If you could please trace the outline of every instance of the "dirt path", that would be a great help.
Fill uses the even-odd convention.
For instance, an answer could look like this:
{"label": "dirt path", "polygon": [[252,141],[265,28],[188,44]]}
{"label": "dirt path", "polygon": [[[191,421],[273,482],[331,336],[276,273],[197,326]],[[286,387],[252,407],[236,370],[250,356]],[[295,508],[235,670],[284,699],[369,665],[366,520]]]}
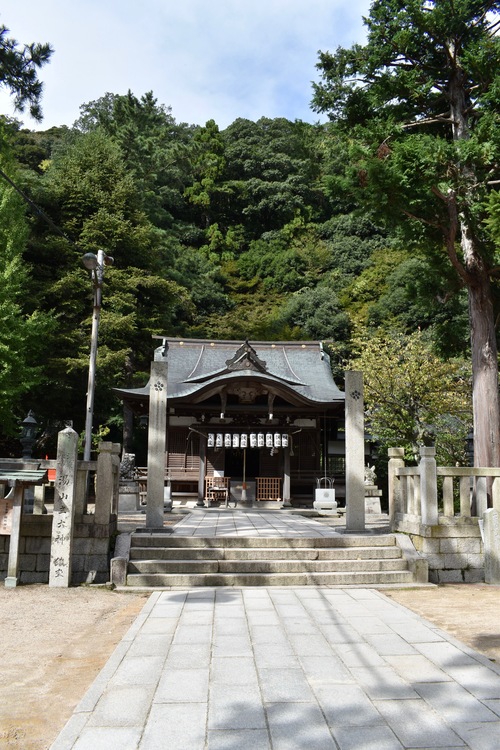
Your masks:
{"label": "dirt path", "polygon": [[[27,586],[9,590],[0,586],[0,630],[3,649],[0,674],[0,748],[7,750],[46,750],[51,744],[145,602],[146,595],[117,593],[108,590],[82,587],[70,589],[51,589],[47,586]],[[482,585],[451,585],[437,588],[388,590],[383,593],[419,614],[500,664],[500,588]]]}

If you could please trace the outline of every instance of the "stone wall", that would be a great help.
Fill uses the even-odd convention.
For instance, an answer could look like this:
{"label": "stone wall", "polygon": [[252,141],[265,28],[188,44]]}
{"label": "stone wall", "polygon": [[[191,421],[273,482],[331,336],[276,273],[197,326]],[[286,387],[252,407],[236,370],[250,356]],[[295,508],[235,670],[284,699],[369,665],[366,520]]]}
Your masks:
{"label": "stone wall", "polygon": [[418,518],[400,514],[396,514],[394,529],[406,534],[411,538],[416,550],[426,557],[429,568],[429,582],[437,584],[442,583],[475,583],[484,581],[484,549],[477,517],[449,517],[439,516],[437,525],[422,525]]}
{"label": "stone wall", "polygon": [[[116,515],[110,517],[110,523],[106,524],[95,523],[95,517],[92,513],[75,518],[72,557],[72,570],[71,583],[75,585],[86,582],[105,583],[109,581],[110,546],[112,545],[117,526]],[[19,584],[49,583],[50,556],[52,523],[52,515],[23,515],[21,523],[19,567]],[[10,536],[0,536],[0,580],[4,580],[7,574],[7,568]]]}

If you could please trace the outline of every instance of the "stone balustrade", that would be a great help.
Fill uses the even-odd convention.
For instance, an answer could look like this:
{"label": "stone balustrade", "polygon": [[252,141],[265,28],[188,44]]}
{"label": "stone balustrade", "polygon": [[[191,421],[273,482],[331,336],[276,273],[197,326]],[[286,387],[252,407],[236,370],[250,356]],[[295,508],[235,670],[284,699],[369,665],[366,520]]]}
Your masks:
{"label": "stone balustrade", "polygon": [[407,533],[411,538],[417,550],[425,556],[429,564],[429,579],[433,582],[474,582],[484,580],[484,547],[480,528],[484,514],[488,507],[488,494],[494,510],[500,511],[500,468],[476,467],[437,467],[435,459],[435,448],[423,446],[420,450],[420,460],[418,466],[405,466],[403,448],[389,448],[389,513],[392,530]]}

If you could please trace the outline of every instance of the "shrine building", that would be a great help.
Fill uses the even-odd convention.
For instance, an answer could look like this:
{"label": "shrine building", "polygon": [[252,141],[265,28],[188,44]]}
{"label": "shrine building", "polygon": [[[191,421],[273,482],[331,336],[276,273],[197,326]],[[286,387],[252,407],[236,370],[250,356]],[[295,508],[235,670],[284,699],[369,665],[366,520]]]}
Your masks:
{"label": "shrine building", "polygon": [[[258,504],[281,501],[286,505],[305,506],[312,501],[317,481],[324,477],[334,478],[337,500],[342,504],[345,491],[344,393],[340,391],[333,379],[328,355],[320,342],[248,342],[166,338],[158,336],[162,343],[155,351],[155,359],[166,360],[168,368],[167,380],[165,482],[170,485],[173,498],[196,497],[199,505],[210,500],[213,487],[226,488],[228,500]],[[140,389],[117,389],[118,394],[137,416],[148,414],[151,382]]]}

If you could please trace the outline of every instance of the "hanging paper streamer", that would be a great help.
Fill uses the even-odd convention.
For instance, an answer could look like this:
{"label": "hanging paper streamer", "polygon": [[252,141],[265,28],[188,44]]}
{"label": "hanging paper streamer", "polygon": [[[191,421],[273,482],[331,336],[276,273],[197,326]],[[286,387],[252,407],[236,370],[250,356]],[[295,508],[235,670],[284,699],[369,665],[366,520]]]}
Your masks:
{"label": "hanging paper streamer", "polygon": [[222,448],[224,443],[223,436],[223,434],[219,433],[217,433],[216,436],[216,447],[218,448]]}
{"label": "hanging paper streamer", "polygon": [[212,433],[208,433],[207,438],[207,445],[209,448],[213,448],[214,446],[215,441],[214,440],[214,434]]}
{"label": "hanging paper streamer", "polygon": [[240,439],[240,447],[242,448],[246,448],[248,443],[248,436],[245,434],[241,434]]}
{"label": "hanging paper streamer", "polygon": [[256,448],[257,446],[257,434],[255,433],[251,433],[250,436],[250,447],[252,448]]}
{"label": "hanging paper streamer", "polygon": [[239,446],[240,438],[239,434],[235,433],[234,433],[232,437],[232,447],[234,448],[238,448]]}

